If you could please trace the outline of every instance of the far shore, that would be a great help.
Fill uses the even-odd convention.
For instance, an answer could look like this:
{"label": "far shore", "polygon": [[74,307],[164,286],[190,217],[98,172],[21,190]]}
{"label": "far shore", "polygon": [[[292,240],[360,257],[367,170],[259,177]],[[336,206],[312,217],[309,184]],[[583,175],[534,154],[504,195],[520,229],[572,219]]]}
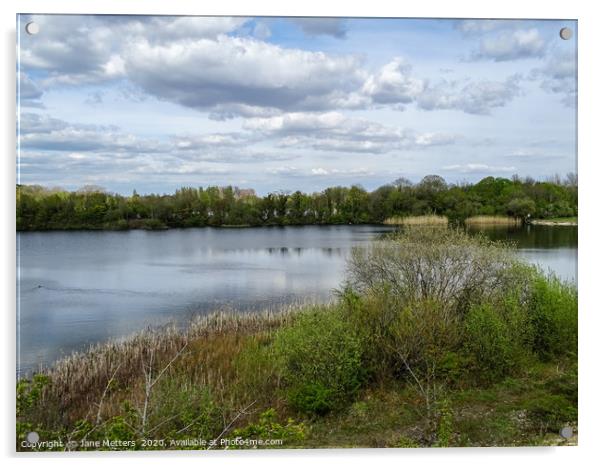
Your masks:
{"label": "far shore", "polygon": [[534,225],[557,226],[577,226],[578,224],[577,218],[568,218],[566,219],[545,219],[547,220],[539,219],[533,219],[530,223]]}

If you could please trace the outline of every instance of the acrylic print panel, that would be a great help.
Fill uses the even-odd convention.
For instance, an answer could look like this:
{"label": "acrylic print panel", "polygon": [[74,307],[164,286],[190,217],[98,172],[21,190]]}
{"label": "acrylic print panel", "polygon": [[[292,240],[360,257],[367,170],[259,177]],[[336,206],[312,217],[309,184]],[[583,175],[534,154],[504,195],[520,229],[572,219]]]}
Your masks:
{"label": "acrylic print panel", "polygon": [[18,15],[17,279],[17,451],[385,447],[427,447],[569,445],[577,443],[577,176],[576,172],[577,22],[573,20],[524,20]]}

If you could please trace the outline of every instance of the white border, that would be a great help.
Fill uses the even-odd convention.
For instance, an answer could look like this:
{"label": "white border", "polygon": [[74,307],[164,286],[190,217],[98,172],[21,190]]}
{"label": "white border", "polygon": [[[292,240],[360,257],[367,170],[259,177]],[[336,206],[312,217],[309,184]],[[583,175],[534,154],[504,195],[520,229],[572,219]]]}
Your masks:
{"label": "white border", "polygon": [[[372,460],[387,464],[418,463],[422,464],[505,465],[509,463],[586,464],[601,456],[597,450],[600,421],[600,372],[601,308],[595,294],[601,260],[598,244],[602,226],[600,220],[601,185],[600,158],[602,154],[600,144],[600,86],[602,82],[599,47],[601,43],[602,17],[596,14],[595,2],[502,0],[491,2],[473,0],[397,2],[383,0],[332,2],[321,0],[305,0],[293,3],[276,0],[197,2],[186,0],[91,0],[87,1],[49,0],[4,0],[1,5],[3,63],[1,76],[2,108],[0,115],[3,146],[2,163],[2,250],[1,286],[4,344],[1,395],[4,406],[0,431],[0,442],[3,454],[11,465],[20,458],[29,464],[41,460],[49,464],[64,464],[67,458],[92,464],[108,459],[115,464],[124,464],[142,460],[149,465],[164,464],[166,460],[197,464],[230,462],[254,464],[303,464],[323,461],[362,464]],[[580,375],[579,447],[551,448],[420,450],[351,450],[212,452],[85,454],[23,456],[14,454],[15,259],[15,32],[16,12],[27,13],[73,13],[239,15],[334,16],[394,16],[399,17],[548,18],[579,19],[579,132],[580,224],[579,233]]]}

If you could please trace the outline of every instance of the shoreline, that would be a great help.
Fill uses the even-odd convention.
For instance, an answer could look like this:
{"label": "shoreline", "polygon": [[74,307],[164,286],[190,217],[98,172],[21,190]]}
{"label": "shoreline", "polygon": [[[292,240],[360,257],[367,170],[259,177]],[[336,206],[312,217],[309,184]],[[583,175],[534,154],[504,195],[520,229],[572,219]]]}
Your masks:
{"label": "shoreline", "polygon": [[533,225],[554,226],[578,226],[578,222],[576,221],[563,221],[545,220],[541,219],[543,220],[533,220],[529,223]]}

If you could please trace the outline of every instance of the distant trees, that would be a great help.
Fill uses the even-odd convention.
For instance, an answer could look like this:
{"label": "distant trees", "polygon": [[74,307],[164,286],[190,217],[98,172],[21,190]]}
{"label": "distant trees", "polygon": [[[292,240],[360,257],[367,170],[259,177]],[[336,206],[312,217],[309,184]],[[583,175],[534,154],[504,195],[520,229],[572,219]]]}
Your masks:
{"label": "distant trees", "polygon": [[189,227],[243,225],[253,226],[270,225],[343,224],[381,223],[388,217],[431,214],[445,215],[452,221],[460,221],[473,215],[505,215],[540,218],[571,216],[577,215],[578,188],[576,175],[570,173],[564,180],[559,177],[539,182],[532,179],[486,177],[475,184],[449,184],[440,176],[428,175],[415,185],[402,177],[369,193],[358,184],[350,187],[334,186],[317,193],[289,192],[273,192],[261,197],[253,191],[234,187],[183,187],[169,195],[139,195],[135,190],[130,197],[109,193],[97,186],[87,186],[75,192],[21,185],[17,185],[17,230],[73,229],[107,229]]}

